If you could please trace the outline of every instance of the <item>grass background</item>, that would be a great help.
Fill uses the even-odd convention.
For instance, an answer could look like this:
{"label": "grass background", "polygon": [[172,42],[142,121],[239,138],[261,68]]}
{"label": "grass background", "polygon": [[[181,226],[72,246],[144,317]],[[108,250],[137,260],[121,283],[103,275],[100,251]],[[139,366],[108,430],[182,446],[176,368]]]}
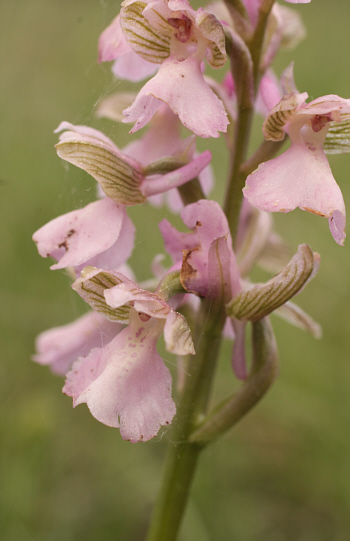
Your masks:
{"label": "grass background", "polygon": [[[64,166],[53,150],[57,137],[52,133],[62,119],[101,128],[121,146],[127,142],[127,128],[94,118],[95,103],[118,86],[111,77],[110,66],[96,64],[96,40],[118,10],[118,3],[111,0],[1,0],[1,220],[1,418],[0,423],[1,445],[0,538],[9,541],[135,541],[142,540],[158,484],[166,437],[135,446],[121,440],[119,432],[95,422],[84,405],[73,411],[70,399],[61,394],[62,380],[31,361],[35,336],[44,329],[73,320],[86,308],[70,287],[64,272],[50,272],[48,260],[41,260],[31,239],[32,232],[51,219],[94,200],[94,181],[77,168]],[[203,453],[180,541],[344,541],[349,539],[350,467],[350,438],[349,433],[350,337],[349,243],[342,249],[332,240],[326,220],[298,211],[276,217],[277,228],[294,247],[305,241],[322,254],[321,271],[297,302],[324,326],[324,338],[319,341],[274,319],[281,360],[280,376],[268,396],[235,430]],[[280,53],[275,67],[278,73],[294,58],[297,86],[313,98],[334,92],[346,98],[349,93],[349,4],[347,0],[313,0],[312,4],[295,6],[303,15],[310,34],[294,53]],[[131,210],[139,231],[132,261],[140,279],[147,279],[156,241],[162,247],[156,224],[168,212],[147,207]],[[345,202],[350,203],[349,156],[330,157],[333,172],[343,191]],[[216,393],[225,397],[235,383],[229,367],[229,344],[224,345]],[[214,148],[217,183],[216,193],[219,198],[226,160],[223,141],[200,141],[200,148]],[[166,355],[170,366],[175,361]]]}

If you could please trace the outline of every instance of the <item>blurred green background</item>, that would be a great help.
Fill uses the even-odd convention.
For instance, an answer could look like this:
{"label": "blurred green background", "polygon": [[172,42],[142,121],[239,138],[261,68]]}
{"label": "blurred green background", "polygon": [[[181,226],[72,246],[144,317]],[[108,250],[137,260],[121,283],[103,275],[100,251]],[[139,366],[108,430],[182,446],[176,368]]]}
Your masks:
{"label": "blurred green background", "polygon": [[[56,155],[54,130],[62,120],[95,126],[114,138],[120,147],[128,141],[128,127],[94,119],[95,104],[103,96],[124,85],[113,81],[109,65],[97,65],[96,43],[100,33],[116,14],[119,4],[111,0],[1,0],[1,12],[1,252],[1,440],[0,538],[9,541],[142,541],[158,484],[166,437],[144,444],[131,445],[120,438],[119,432],[96,422],[83,404],[74,411],[69,398],[61,394],[62,380],[31,361],[35,336],[44,329],[71,321],[87,309],[70,287],[65,272],[50,272],[48,261],[40,258],[31,239],[32,233],[47,221],[94,199],[94,181],[77,168],[65,166]],[[327,221],[300,211],[275,217],[278,229],[294,248],[305,241],[322,254],[321,272],[297,301],[323,325],[324,337],[320,342],[274,318],[280,354],[280,376],[266,398],[235,430],[203,453],[180,541],[344,541],[350,538],[350,430],[350,341],[349,240],[343,249],[332,240]],[[297,86],[312,98],[331,93],[349,96],[349,31],[350,9],[348,0],[313,0],[312,4],[296,6],[308,28],[309,36],[294,53],[280,53],[275,67],[278,73],[294,58]],[[166,211],[146,207],[133,209],[130,214],[138,226],[138,237],[132,261],[139,279],[147,279],[156,241],[163,250],[156,224],[164,215],[172,219]],[[346,205],[350,206],[349,155],[330,158],[334,175],[342,188]],[[235,383],[229,364],[230,344],[224,345],[216,393],[225,397]],[[224,178],[225,151],[222,140],[200,142],[199,147],[215,149],[216,195],[221,197],[220,178]],[[170,368],[175,361],[167,354]]]}

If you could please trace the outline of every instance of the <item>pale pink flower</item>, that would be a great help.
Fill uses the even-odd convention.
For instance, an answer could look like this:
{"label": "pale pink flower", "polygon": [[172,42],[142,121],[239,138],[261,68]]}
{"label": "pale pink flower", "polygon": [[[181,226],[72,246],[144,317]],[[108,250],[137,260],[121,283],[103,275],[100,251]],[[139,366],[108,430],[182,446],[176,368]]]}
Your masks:
{"label": "pale pink flower", "polygon": [[186,0],[178,1],[153,1],[143,8],[139,2],[131,0],[122,4],[121,15],[121,24],[124,34],[130,45],[139,55],[161,65],[155,77],[146,83],[131,106],[124,111],[125,122],[136,122],[130,133],[134,132],[146,125],[163,102],[167,103],[185,126],[196,134],[202,137],[218,137],[220,132],[226,132],[228,123],[227,116],[223,105],[204,80],[201,67],[202,61],[206,58],[212,67],[221,67],[226,60],[224,31],[221,25],[214,15],[207,13],[201,8],[196,12]]}
{"label": "pale pink flower", "polygon": [[[224,302],[228,302],[242,291],[241,280],[235,256],[232,247],[232,241],[227,220],[218,202],[207,200],[202,200],[185,207],[181,213],[181,217],[185,224],[193,232],[185,233],[177,231],[167,220],[163,220],[159,225],[163,236],[166,250],[172,257],[174,261],[182,261],[181,276],[181,283],[186,290],[200,296],[213,298],[223,296]],[[232,357],[232,366],[237,377],[244,379],[247,375],[244,340],[246,323],[233,319],[226,322],[224,332],[225,336],[232,336],[232,325],[234,329],[235,340]]]}
{"label": "pale pink flower", "polygon": [[290,148],[279,156],[260,165],[258,169],[248,176],[243,193],[250,203],[258,208],[271,212],[289,212],[297,207],[328,218],[331,232],[337,243],[343,244],[345,237],[345,206],[341,192],[333,176],[326,156],[323,149],[323,145],[331,122],[335,123],[350,118],[350,101],[333,95],[325,96],[306,103],[307,93],[286,95],[271,111],[264,124],[263,131],[266,139],[280,141],[288,133],[291,143]]}
{"label": "pale pink flower", "polygon": [[167,350],[179,355],[194,354],[194,349],[189,328],[184,317],[176,311],[158,295],[141,289],[123,275],[115,272],[109,273],[96,269],[87,270],[82,277],[73,284],[73,288],[89,303],[107,318],[129,324],[113,340],[103,348],[93,349],[88,356],[77,359],[68,375],[63,391],[73,398],[73,406],[86,402],[93,416],[102,423],[114,427],[119,427],[122,437],[133,442],[149,440],[157,434],[161,426],[169,424],[175,413],[175,405],[171,396],[171,374],[161,359],[156,347],[159,337],[163,332]]}

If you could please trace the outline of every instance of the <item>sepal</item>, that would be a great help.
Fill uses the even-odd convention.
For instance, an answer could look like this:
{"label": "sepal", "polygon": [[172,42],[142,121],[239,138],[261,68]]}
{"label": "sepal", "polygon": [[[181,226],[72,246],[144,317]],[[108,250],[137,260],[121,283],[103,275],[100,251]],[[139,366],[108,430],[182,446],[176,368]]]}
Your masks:
{"label": "sepal", "polygon": [[323,148],[326,154],[333,154],[350,153],[350,119],[348,115],[346,119],[345,117],[340,123],[335,122],[331,122],[323,146]]}
{"label": "sepal", "polygon": [[308,245],[300,245],[297,252],[283,271],[269,281],[265,284],[257,284],[247,291],[243,291],[238,295],[227,305],[227,312],[230,317],[245,321],[258,321],[276,309],[284,304],[291,298],[298,293],[305,284],[318,268],[319,256],[311,251]]}
{"label": "sepal", "polygon": [[105,290],[110,289],[123,282],[123,275],[112,271],[108,272],[92,267],[87,267],[81,272],[81,277],[72,284],[72,288],[96,311],[106,317],[108,320],[123,323],[128,323],[130,307],[131,306],[125,305],[113,308],[107,304],[104,294]]}
{"label": "sepal", "polygon": [[66,132],[65,135],[56,146],[57,154],[63,159],[84,170],[94,177],[99,184],[106,195],[115,201],[129,206],[139,204],[144,202],[146,198],[141,192],[140,187],[143,177],[137,162],[127,157],[118,151],[117,147],[108,145],[102,140],[94,139],[78,133],[70,132]]}
{"label": "sepal", "polygon": [[319,339],[322,337],[322,328],[313,318],[292,302],[289,301],[282,306],[281,306],[275,311],[275,315],[277,315],[292,325],[310,333],[314,338]]}
{"label": "sepal", "polygon": [[120,14],[120,22],[123,33],[132,49],[145,60],[155,63],[162,63],[170,54],[170,44],[172,31],[172,27],[166,20],[162,19],[155,9],[151,11],[158,17],[161,24],[163,32],[157,32],[143,14],[144,9],[147,7],[147,3],[131,0],[122,2]]}
{"label": "sepal", "polygon": [[208,40],[208,50],[206,58],[211,67],[216,68],[220,68],[226,63],[227,59],[225,44],[225,35],[223,27],[217,18],[213,14],[202,11],[199,11],[196,16],[196,23],[200,32],[205,39]]}
{"label": "sepal", "polygon": [[285,126],[296,114],[301,105],[304,103],[308,96],[306,92],[299,94],[289,94],[283,97],[279,103],[271,110],[263,125],[263,133],[266,140],[279,141],[283,140],[285,136]]}

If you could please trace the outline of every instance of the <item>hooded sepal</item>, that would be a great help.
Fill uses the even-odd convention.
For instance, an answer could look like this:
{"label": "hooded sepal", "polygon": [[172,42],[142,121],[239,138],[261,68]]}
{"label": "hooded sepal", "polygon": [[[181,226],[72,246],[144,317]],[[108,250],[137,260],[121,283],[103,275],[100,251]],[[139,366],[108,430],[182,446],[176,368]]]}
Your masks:
{"label": "hooded sepal", "polygon": [[314,254],[307,245],[300,245],[297,252],[283,271],[269,281],[265,284],[258,284],[234,297],[231,302],[227,305],[227,312],[230,317],[245,321],[257,321],[261,319],[284,304],[301,290],[309,279],[317,272],[319,262],[319,258],[318,254]]}
{"label": "hooded sepal", "polygon": [[56,146],[57,154],[63,159],[88,172],[100,185],[105,194],[113,200],[124,205],[134,205],[142,203],[147,199],[139,188],[143,179],[143,175],[140,164],[135,160],[126,156],[110,139],[97,130],[83,126],[74,126],[67,122],[62,122],[55,132],[67,129],[60,137],[60,141]]}
{"label": "hooded sepal", "polygon": [[81,272],[81,277],[72,284],[72,288],[96,311],[101,314],[109,320],[122,323],[128,323],[130,306],[126,304],[115,308],[113,308],[107,304],[104,294],[105,291],[123,282],[124,277],[122,274],[112,271],[106,271],[92,267],[87,267]]}

